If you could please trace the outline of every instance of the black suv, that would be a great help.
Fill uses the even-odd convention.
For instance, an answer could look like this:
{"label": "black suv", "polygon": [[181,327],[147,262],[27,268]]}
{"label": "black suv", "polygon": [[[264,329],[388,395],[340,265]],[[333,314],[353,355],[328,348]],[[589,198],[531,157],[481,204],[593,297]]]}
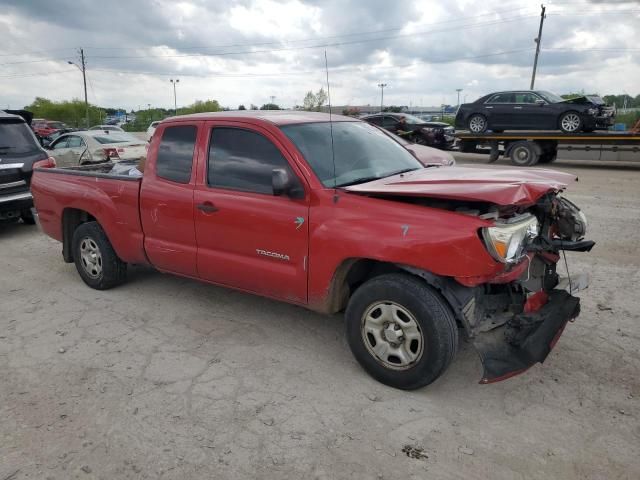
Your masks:
{"label": "black suv", "polygon": [[13,220],[20,218],[26,223],[33,224],[34,220],[31,211],[33,204],[30,187],[33,165],[36,161],[47,159],[48,155],[41,146],[29,125],[32,115],[28,112],[0,111],[0,221]]}

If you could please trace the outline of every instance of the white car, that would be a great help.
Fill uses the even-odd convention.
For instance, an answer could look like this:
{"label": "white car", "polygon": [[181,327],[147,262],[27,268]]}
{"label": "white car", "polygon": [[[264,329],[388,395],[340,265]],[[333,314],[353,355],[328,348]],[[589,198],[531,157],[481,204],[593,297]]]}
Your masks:
{"label": "white car", "polygon": [[147,136],[147,140],[150,141],[154,133],[156,128],[160,122],[161,121],[155,121],[151,123],[146,132]]}
{"label": "white car", "polygon": [[121,128],[115,125],[98,125],[90,128],[88,129],[91,131],[99,130],[104,131],[124,132],[125,131]]}
{"label": "white car", "polygon": [[90,130],[69,133],[62,135],[51,143],[47,148],[55,159],[58,166],[75,166],[110,161],[131,160],[138,160],[142,157],[146,157],[146,143],[142,140],[124,132],[113,132],[98,130]]}

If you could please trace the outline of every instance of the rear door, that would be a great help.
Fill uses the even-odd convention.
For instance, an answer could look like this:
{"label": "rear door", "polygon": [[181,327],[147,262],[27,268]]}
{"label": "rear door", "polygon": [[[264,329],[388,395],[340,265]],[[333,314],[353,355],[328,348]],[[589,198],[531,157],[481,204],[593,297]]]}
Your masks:
{"label": "rear door", "polygon": [[201,161],[200,178],[194,196],[196,237],[198,244],[198,272],[203,279],[245,290],[298,303],[307,303],[307,283],[306,270],[308,250],[308,198],[294,200],[285,195],[274,197],[271,182],[273,168],[286,169],[294,179],[303,185],[292,158],[275,136],[268,131],[256,126],[233,122],[211,122],[207,124],[208,142],[206,157]]}
{"label": "rear door", "polygon": [[195,147],[201,122],[169,125],[159,132],[160,141],[153,144],[149,152],[149,162],[145,167],[140,196],[140,215],[145,238],[144,243],[147,256],[152,264],[160,270],[195,277],[197,276],[197,250],[194,226],[193,192],[194,193],[196,151]]}
{"label": "rear door", "polygon": [[492,97],[485,103],[484,108],[491,128],[506,129],[517,126],[517,121],[514,109],[514,95],[510,92],[503,92],[497,94]]}

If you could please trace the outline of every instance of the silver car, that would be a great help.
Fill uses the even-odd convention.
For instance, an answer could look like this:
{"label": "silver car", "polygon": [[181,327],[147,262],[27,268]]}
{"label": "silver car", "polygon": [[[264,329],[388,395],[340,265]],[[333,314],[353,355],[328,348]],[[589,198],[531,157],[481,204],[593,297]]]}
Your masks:
{"label": "silver car", "polygon": [[109,161],[136,160],[146,156],[146,143],[132,135],[121,132],[106,132],[98,130],[74,132],[62,135],[50,144],[47,148],[55,159],[58,166],[75,166]]}

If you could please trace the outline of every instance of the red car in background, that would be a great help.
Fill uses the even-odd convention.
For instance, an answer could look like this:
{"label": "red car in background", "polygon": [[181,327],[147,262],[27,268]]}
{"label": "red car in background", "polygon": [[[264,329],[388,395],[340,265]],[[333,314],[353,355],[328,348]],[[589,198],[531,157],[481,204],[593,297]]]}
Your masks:
{"label": "red car in background", "polygon": [[43,119],[34,119],[32,123],[32,127],[35,133],[41,137],[46,137],[62,129],[66,129],[68,127],[63,122],[55,121],[51,121]]}

